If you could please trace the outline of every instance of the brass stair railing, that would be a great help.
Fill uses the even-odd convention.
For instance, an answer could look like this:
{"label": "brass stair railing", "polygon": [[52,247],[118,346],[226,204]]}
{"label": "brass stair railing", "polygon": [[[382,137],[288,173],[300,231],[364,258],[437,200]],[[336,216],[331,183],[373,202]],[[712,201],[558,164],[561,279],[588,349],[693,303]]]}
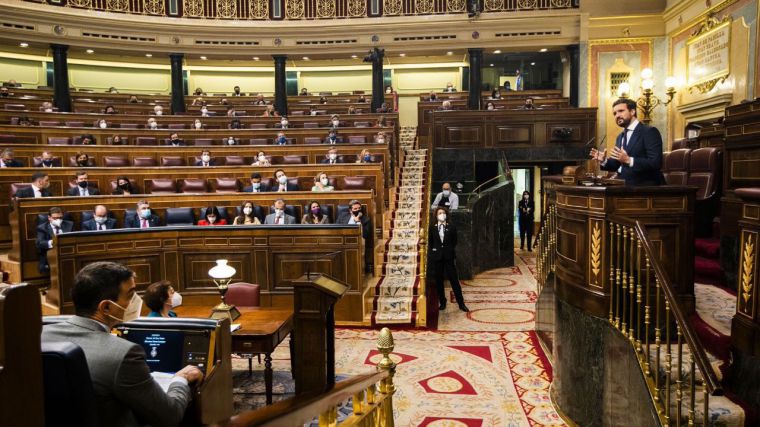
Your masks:
{"label": "brass stair railing", "polygon": [[550,273],[554,271],[555,264],[556,244],[556,208],[553,204],[548,206],[541,223],[537,236],[536,269],[537,275],[538,293],[540,296],[542,290],[545,285]]}
{"label": "brass stair railing", "polygon": [[[353,377],[336,383],[332,389],[320,394],[298,396],[280,401],[261,409],[242,413],[232,418],[229,425],[233,427],[242,427],[265,426],[269,427],[292,426],[301,426],[317,418],[319,427],[350,426],[375,427],[394,427],[392,396],[396,389],[393,381],[396,365],[389,357],[394,348],[393,336],[388,328],[382,328],[376,347],[383,357],[377,366],[377,371]],[[338,408],[351,398],[352,413],[338,423]]]}
{"label": "brass stair railing", "polygon": [[[709,397],[723,395],[720,383],[696,334],[679,305],[674,286],[660,263],[644,225],[640,222],[620,217],[612,217],[609,223],[609,277],[611,293],[608,322],[627,338],[635,351],[662,426],[699,425],[708,426]],[[697,394],[698,390],[703,397],[701,418],[697,417]],[[684,350],[688,350],[690,356],[684,355]]]}

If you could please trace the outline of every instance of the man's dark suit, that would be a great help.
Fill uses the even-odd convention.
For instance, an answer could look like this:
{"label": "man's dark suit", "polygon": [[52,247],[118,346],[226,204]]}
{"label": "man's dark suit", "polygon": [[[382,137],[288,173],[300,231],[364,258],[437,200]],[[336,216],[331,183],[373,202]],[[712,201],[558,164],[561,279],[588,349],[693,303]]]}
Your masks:
{"label": "man's dark suit", "polygon": [[[99,230],[99,226],[93,218],[82,223],[82,231],[95,231]],[[116,220],[112,218],[108,218],[104,224],[107,230],[116,229]]]}
{"label": "man's dark suit", "polygon": [[[34,198],[34,192],[33,187],[29,186],[20,189],[16,192],[15,197],[18,198]],[[46,188],[40,189],[42,197],[53,197],[52,193]]]}
{"label": "man's dark suit", "polygon": [[[141,228],[141,220],[142,218],[138,215],[134,215],[127,219],[125,219],[125,223],[124,228]],[[156,215],[151,215],[148,220],[149,227],[155,227],[162,226],[161,218]]]}
{"label": "man's dark suit", "polygon": [[[48,241],[53,240],[54,232],[51,223],[49,222],[42,224],[37,227],[37,231],[36,246],[38,250],[39,259],[38,268],[40,272],[44,273],[50,270],[47,259],[47,251],[49,250]],[[63,220],[61,226],[61,233],[67,233],[73,231],[73,222],[71,221]]]}
{"label": "man's dark suit", "polygon": [[337,164],[344,163],[338,158],[337,157],[334,161],[334,163],[331,163],[331,160],[327,158],[320,160],[321,165],[322,164]]}
{"label": "man's dark suit", "polygon": [[[78,185],[77,187],[73,187],[68,190],[66,194],[68,195],[66,196],[79,196],[80,194],[80,188]],[[88,187],[87,189],[88,193],[90,196],[99,195],[100,193],[98,189],[94,187]]]}
{"label": "man's dark suit", "polygon": [[428,237],[429,249],[429,258],[434,274],[439,301],[441,307],[445,307],[447,300],[444,285],[444,274],[450,283],[458,305],[463,306],[464,302],[461,287],[458,278],[458,273],[456,267],[456,257],[457,231],[454,225],[449,223],[444,223],[444,238],[441,242],[439,231],[438,223],[436,222],[429,227]]}
{"label": "man's dark suit", "polygon": [[[286,185],[286,191],[298,191],[300,190],[298,186],[289,182]],[[276,183],[275,183],[267,190],[266,191],[274,192],[278,192],[279,190],[280,184]]]}
{"label": "man's dark suit", "polygon": [[665,180],[661,171],[663,154],[662,147],[662,139],[660,133],[656,128],[648,126],[640,122],[630,134],[630,140],[622,147],[625,130],[617,137],[615,146],[623,148],[634,161],[633,167],[622,165],[619,161],[609,158],[600,168],[607,171],[616,171],[622,166],[619,176],[624,179],[627,186],[648,186],[665,185]]}
{"label": "man's dark suit", "polygon": [[[259,192],[270,192],[270,188],[266,185],[267,184],[261,183],[259,188]],[[243,189],[243,192],[252,193],[253,189],[252,185],[249,185]],[[297,190],[292,190],[295,191]]]}
{"label": "man's dark suit", "polygon": [[102,426],[127,427],[147,425],[158,426],[178,426],[188,405],[192,398],[190,387],[180,382],[173,381],[165,392],[151,376],[143,347],[125,339],[111,335],[102,324],[89,318],[74,316],[64,322],[44,326],[41,335],[42,342],[71,342],[81,347],[84,353],[95,393],[98,423]]}
{"label": "man's dark suit", "polygon": [[[208,162],[208,166],[216,166],[216,163],[214,159],[212,159]],[[201,161],[197,161],[196,163],[195,161],[195,166],[203,166],[203,162]]]}
{"label": "man's dark suit", "polygon": [[[361,224],[362,228],[362,234],[364,239],[368,239],[370,235],[371,231],[371,222],[369,218],[366,214],[362,214],[359,220]],[[335,224],[349,224],[350,220],[353,216],[350,211],[342,212],[338,217]]]}
{"label": "man's dark suit", "polygon": [[14,159],[11,160],[5,163],[5,167],[23,167],[23,164],[20,162]]}

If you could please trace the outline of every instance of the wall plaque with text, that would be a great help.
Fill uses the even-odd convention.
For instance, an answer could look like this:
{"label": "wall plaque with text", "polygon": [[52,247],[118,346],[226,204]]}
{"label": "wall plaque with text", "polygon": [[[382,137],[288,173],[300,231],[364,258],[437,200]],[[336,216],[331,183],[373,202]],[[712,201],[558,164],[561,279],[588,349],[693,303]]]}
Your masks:
{"label": "wall plaque with text", "polygon": [[702,93],[710,90],[728,75],[730,70],[730,43],[731,23],[729,19],[718,21],[713,18],[707,21],[694,36],[687,41],[688,55],[687,80],[689,87],[698,87]]}

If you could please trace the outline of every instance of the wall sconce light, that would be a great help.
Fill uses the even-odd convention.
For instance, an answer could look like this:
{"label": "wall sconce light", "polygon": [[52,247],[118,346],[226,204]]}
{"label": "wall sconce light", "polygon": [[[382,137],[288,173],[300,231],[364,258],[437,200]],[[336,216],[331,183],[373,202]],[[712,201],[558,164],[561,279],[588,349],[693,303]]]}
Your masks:
{"label": "wall sconce light", "polygon": [[[679,79],[671,76],[667,77],[665,81],[667,100],[662,100],[653,93],[654,85],[653,72],[650,68],[646,68],[641,71],[641,93],[636,102],[642,113],[641,121],[645,124],[651,123],[651,116],[655,108],[660,105],[668,106],[671,103],[679,85]],[[630,83],[624,82],[618,86],[618,96],[622,98],[629,98],[631,91]]]}
{"label": "wall sconce light", "polygon": [[225,303],[225,295],[236,271],[232,266],[228,265],[228,260],[224,259],[218,259],[215,266],[210,269],[208,273],[219,290],[221,297],[221,303],[212,309],[211,318],[217,319],[228,318],[233,321],[240,316],[239,310],[233,305],[229,305]]}

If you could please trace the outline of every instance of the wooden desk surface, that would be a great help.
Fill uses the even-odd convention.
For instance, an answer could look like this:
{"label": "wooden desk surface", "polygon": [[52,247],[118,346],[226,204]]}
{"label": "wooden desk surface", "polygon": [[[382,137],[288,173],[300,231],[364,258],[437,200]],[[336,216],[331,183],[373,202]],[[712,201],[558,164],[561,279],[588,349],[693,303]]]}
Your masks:
{"label": "wooden desk surface", "polygon": [[[239,318],[231,323],[241,324],[241,328],[231,335],[235,336],[264,335],[273,335],[287,323],[292,323],[293,310],[288,308],[262,307],[237,307],[241,314]],[[211,312],[211,307],[199,306],[180,306],[173,310],[181,317],[189,317],[208,318]]]}

